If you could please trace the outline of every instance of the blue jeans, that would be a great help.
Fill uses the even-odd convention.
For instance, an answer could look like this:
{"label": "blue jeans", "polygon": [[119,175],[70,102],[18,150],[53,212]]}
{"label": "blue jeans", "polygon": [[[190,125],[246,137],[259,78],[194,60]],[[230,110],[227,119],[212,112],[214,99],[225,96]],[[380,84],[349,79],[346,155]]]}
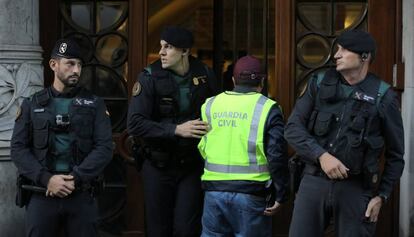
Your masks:
{"label": "blue jeans", "polygon": [[271,217],[263,215],[266,205],[265,198],[248,194],[229,192],[206,191],[205,195],[204,206],[202,221],[203,228],[202,233],[202,237],[210,237],[214,236],[219,237],[231,236],[244,237],[260,237],[271,236],[272,229],[271,226]]}

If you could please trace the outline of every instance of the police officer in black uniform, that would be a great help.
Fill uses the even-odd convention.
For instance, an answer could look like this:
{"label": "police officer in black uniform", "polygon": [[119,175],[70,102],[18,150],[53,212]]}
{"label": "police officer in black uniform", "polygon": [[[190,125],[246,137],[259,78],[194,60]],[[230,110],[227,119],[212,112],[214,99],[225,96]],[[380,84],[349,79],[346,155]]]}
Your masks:
{"label": "police officer in black uniform", "polygon": [[201,227],[202,195],[200,178],[203,168],[203,163],[197,148],[199,138],[206,133],[208,126],[205,122],[200,121],[200,109],[206,98],[216,94],[217,88],[213,72],[204,64],[189,54],[193,43],[193,37],[191,32],[183,28],[171,25],[163,30],[160,41],[161,47],[159,52],[160,58],[149,66],[140,74],[134,87],[128,115],[128,133],[141,139],[142,150],[141,154],[145,159],[142,169],[144,188],[146,224],[146,236],[200,236]]}
{"label": "police officer in black uniform", "polygon": [[[404,138],[402,121],[397,94],[388,85],[375,75],[367,71],[375,55],[375,41],[369,33],[358,30],[350,30],[342,33],[337,39],[338,50],[334,56],[337,69],[330,69],[323,75],[314,77],[309,81],[307,89],[298,100],[286,126],[285,137],[306,164],[303,177],[296,198],[289,236],[295,237],[310,236],[323,236],[324,230],[333,218],[335,229],[335,236],[373,236],[380,209],[391,194],[393,186],[399,179],[403,170]],[[381,179],[379,172],[379,160],[385,146],[385,164]]]}
{"label": "police officer in black uniform", "polygon": [[101,173],[112,157],[112,139],[110,119],[103,100],[78,86],[82,65],[79,47],[72,39],[60,39],[56,44],[52,52],[49,64],[54,73],[54,80],[53,85],[36,93],[30,98],[24,100],[16,120],[11,143],[11,157],[18,169],[20,175],[28,179],[30,183],[25,184],[44,192],[33,192],[29,201],[26,205],[26,212],[27,236],[34,237],[55,237],[63,231],[68,236],[82,236],[86,237],[97,236],[97,224],[98,214],[97,205],[93,195],[94,181]]}

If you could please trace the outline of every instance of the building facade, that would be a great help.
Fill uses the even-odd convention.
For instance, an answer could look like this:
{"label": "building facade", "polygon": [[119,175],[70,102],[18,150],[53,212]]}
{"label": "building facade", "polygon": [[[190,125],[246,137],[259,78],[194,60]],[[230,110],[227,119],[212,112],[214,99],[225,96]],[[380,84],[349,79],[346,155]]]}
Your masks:
{"label": "building facade", "polygon": [[[382,209],[376,236],[414,236],[414,163],[409,160],[413,154],[414,126],[414,90],[414,0],[225,0],[70,0],[0,0],[0,192],[3,196],[0,200],[0,236],[23,236],[24,211],[14,206],[16,170],[10,160],[9,154],[10,138],[16,112],[22,100],[41,88],[52,84],[52,74],[47,61],[55,41],[62,37],[72,37],[80,44],[85,61],[81,83],[86,87],[104,98],[110,113],[116,147],[112,162],[105,171],[105,191],[99,198],[101,236],[144,236],[143,201],[140,173],[134,169],[129,152],[130,139],[125,130],[128,101],[137,75],[146,65],[158,57],[159,34],[164,26],[174,24],[181,25],[193,31],[195,38],[192,54],[198,57],[213,68],[219,80],[222,91],[231,89],[232,64],[242,55],[251,54],[263,59],[269,76],[266,88],[266,93],[282,105],[286,118],[292,109],[297,96],[306,83],[312,73],[326,69],[332,65],[336,37],[344,30],[354,28],[367,30],[377,39],[377,56],[372,68],[373,72],[392,85],[401,96],[402,113],[404,122],[406,151],[405,158],[406,166],[401,181],[389,201]],[[273,236],[287,236],[294,196],[274,218]],[[333,236],[332,230],[328,229],[326,236]]]}

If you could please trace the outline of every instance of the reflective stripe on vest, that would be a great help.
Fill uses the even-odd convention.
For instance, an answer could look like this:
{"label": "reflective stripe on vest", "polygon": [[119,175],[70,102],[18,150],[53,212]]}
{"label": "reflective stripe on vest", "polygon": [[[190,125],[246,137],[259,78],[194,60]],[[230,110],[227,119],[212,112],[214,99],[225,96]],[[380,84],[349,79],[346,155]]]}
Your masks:
{"label": "reflective stripe on vest", "polygon": [[[205,168],[207,171],[223,173],[232,174],[251,174],[268,173],[267,162],[264,164],[258,164],[257,149],[257,141],[259,130],[259,125],[261,118],[262,114],[266,115],[271,106],[268,106],[267,110],[265,114],[263,114],[263,110],[266,103],[267,102],[274,104],[274,102],[267,98],[261,95],[257,95],[258,97],[257,101],[254,107],[248,133],[247,147],[248,165],[242,165],[220,164],[210,163],[209,160],[208,155],[201,150],[200,151],[205,157]],[[219,95],[208,99],[203,110],[205,113],[205,118],[209,124],[212,124],[212,113],[211,108],[213,103]],[[203,141],[202,143],[206,144],[207,142],[208,136],[203,136]],[[228,94],[223,96],[229,96]]]}

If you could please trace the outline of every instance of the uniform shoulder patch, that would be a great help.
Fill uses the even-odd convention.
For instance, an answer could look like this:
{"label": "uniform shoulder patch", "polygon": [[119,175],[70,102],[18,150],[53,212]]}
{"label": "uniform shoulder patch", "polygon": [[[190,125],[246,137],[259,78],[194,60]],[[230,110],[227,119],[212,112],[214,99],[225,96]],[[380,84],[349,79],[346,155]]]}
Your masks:
{"label": "uniform shoulder patch", "polygon": [[15,121],[16,121],[20,118],[22,114],[22,110],[20,106],[17,111]]}
{"label": "uniform shoulder patch", "polygon": [[141,91],[141,85],[138,81],[136,82],[135,83],[132,90],[132,95],[135,96],[139,95]]}
{"label": "uniform shoulder patch", "polygon": [[298,96],[300,98],[304,95],[307,90],[308,84],[308,82],[306,82],[302,87],[300,90],[300,92]]}

